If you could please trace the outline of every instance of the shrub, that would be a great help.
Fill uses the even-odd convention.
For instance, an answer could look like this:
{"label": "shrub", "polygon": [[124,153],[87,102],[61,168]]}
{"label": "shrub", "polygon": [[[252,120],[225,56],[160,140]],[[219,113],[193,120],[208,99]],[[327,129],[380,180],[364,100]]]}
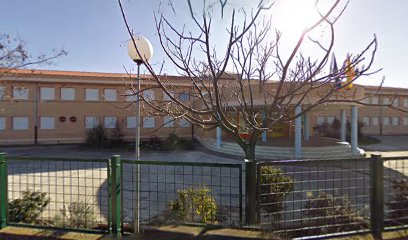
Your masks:
{"label": "shrub", "polygon": [[387,204],[388,208],[389,208],[388,211],[387,218],[390,219],[392,225],[399,224],[399,225],[403,225],[408,224],[408,181],[407,179],[403,179],[398,181],[394,181],[392,187],[395,192],[390,199]]}
{"label": "shrub", "polygon": [[65,227],[85,229],[95,227],[96,217],[94,210],[94,206],[86,201],[74,202],[70,203],[67,208],[64,206],[60,214],[56,215],[54,220],[55,222],[55,226],[60,227]]}
{"label": "shrub", "polygon": [[272,214],[272,216],[275,220],[279,220],[281,216],[280,216],[279,212],[284,208],[284,201],[287,195],[294,190],[294,179],[285,175],[283,171],[280,169],[269,166],[265,166],[261,168],[261,173],[260,180],[261,184],[260,188],[261,194],[260,200],[262,205],[262,209],[266,211],[268,214]]}
{"label": "shrub", "polygon": [[39,220],[37,219],[42,213],[50,202],[50,198],[46,197],[46,193],[36,191],[27,190],[23,192],[21,199],[15,199],[8,203],[8,207],[9,221],[12,222],[34,223]]}
{"label": "shrub", "polygon": [[183,189],[177,191],[177,199],[170,203],[170,214],[171,218],[177,221],[187,222],[212,223],[216,223],[217,211],[217,206],[214,197],[211,196],[211,191],[208,187],[201,186],[200,187]]}
{"label": "shrub", "polygon": [[359,213],[352,208],[351,203],[347,195],[337,196],[323,192],[318,192],[316,196],[309,196],[308,202],[307,202],[305,207],[306,209],[305,214],[311,219],[310,222],[313,227],[319,227],[318,229],[314,229],[309,230],[309,234],[324,234],[341,232],[350,231],[368,228],[369,224]]}
{"label": "shrub", "polygon": [[87,131],[86,145],[89,146],[99,148],[103,148],[101,147],[105,146],[108,141],[107,134],[107,132],[105,128],[102,124],[98,124],[98,125],[92,128]]}
{"label": "shrub", "polygon": [[176,133],[171,133],[167,138],[165,141],[165,148],[166,150],[170,150],[185,149],[183,150],[193,149],[191,142],[179,137]]}
{"label": "shrub", "polygon": [[123,144],[124,142],[124,134],[123,129],[124,123],[122,119],[121,121],[117,121],[115,125],[115,128],[111,129],[110,134],[110,144],[114,146],[119,146]]}
{"label": "shrub", "polygon": [[141,148],[147,150],[151,150],[160,151],[164,149],[164,143],[159,137],[155,136],[151,136],[149,141],[145,141],[140,144]]}

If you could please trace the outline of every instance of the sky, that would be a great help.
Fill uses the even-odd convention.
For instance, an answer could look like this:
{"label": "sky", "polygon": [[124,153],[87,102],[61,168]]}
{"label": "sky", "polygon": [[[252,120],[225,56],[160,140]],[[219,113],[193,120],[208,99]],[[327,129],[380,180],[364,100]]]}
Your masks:
{"label": "sky", "polygon": [[[126,42],[129,38],[116,0],[37,0],[33,1],[21,0],[2,0],[1,4],[2,12],[0,16],[0,32],[7,33],[18,37],[26,42],[28,51],[33,55],[40,53],[51,53],[53,49],[63,49],[68,52],[67,56],[57,59],[53,65],[36,66],[35,68],[95,72],[111,72],[124,73],[126,69],[130,70],[134,69],[134,65],[127,55]],[[406,9],[408,9],[408,1],[404,0],[387,1],[383,0],[350,0],[348,7],[336,26],[336,44],[334,50],[338,58],[342,58],[348,52],[359,52],[372,40],[374,33],[378,37],[379,45],[374,68],[383,68],[381,72],[368,78],[363,79],[359,83],[377,86],[385,75],[385,86],[403,87],[408,88],[405,71],[407,67],[406,61],[408,52],[408,33]],[[277,0],[270,13],[272,17],[273,26],[283,32],[283,49],[291,49],[297,36],[310,19],[312,0]],[[154,56],[150,62],[159,66],[165,57],[160,47],[156,32],[153,13],[158,10],[158,4],[160,0],[123,0],[131,27],[136,34],[143,35],[151,41],[154,49]],[[191,19],[183,1],[177,0],[176,9],[176,15],[171,11],[166,0],[162,0],[164,2],[162,10],[171,19],[175,26],[181,26],[185,24],[187,28],[191,26]],[[219,22],[213,36],[217,43],[222,43],[225,30],[223,21],[227,22],[228,13],[225,18]],[[249,7],[255,4],[256,0],[229,0],[231,7],[241,6]],[[167,61],[164,70],[170,74],[175,74],[174,68]],[[195,0],[195,4],[203,1]]]}

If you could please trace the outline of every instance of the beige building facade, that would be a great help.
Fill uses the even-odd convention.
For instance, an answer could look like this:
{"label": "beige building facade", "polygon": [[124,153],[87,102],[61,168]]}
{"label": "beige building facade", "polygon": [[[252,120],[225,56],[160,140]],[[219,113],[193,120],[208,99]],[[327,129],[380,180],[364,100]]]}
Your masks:
{"label": "beige building facade", "polygon": [[[17,70],[12,74],[7,74],[0,79],[0,145],[27,144],[76,143],[85,142],[87,130],[101,123],[107,129],[113,129],[120,123],[125,140],[132,141],[135,137],[135,129],[136,123],[134,101],[135,97],[129,89],[134,82],[134,76],[130,77],[125,74],[78,72],[38,70]],[[363,132],[372,135],[399,135],[408,134],[408,114],[386,106],[369,106],[359,105],[358,116],[359,121],[364,122]],[[153,115],[142,110],[141,125],[141,139],[147,139],[154,137],[166,138],[170,133],[175,132],[181,137],[188,138],[208,136],[215,136],[215,130],[204,133],[183,119],[174,120],[167,116]],[[392,104],[396,108],[408,110],[408,89],[383,87],[376,95],[377,87],[358,86],[361,95],[370,96],[364,101],[374,104]],[[347,117],[349,117],[349,106],[345,105],[328,104],[318,106],[309,113],[309,127],[312,135],[319,135],[319,125],[330,124],[336,119],[340,119],[340,111],[345,108]],[[192,101],[188,93],[191,86],[189,81],[177,76],[166,76],[168,83],[177,87],[176,97],[185,102]],[[268,138],[291,136],[293,131],[292,126],[288,125],[278,126],[267,134]],[[144,97],[165,102],[170,100],[158,89],[152,89],[144,92]],[[149,76],[142,76],[145,80]]]}

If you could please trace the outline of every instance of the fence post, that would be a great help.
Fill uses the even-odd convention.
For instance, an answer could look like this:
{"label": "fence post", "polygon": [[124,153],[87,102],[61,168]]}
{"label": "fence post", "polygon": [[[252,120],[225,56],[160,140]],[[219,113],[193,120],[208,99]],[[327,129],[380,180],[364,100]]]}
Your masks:
{"label": "fence post", "polygon": [[251,160],[245,159],[246,173],[246,197],[245,214],[246,224],[249,225],[254,225],[257,223],[256,218],[256,208],[257,204],[256,193],[257,188],[256,171],[257,165],[255,161]]}
{"label": "fence post", "polygon": [[371,210],[370,217],[371,215],[370,221],[371,231],[375,239],[382,239],[382,234],[384,223],[384,172],[383,161],[380,155],[376,154],[372,154],[371,157],[370,169],[371,171],[371,197],[370,212]]}
{"label": "fence post", "polygon": [[7,210],[8,200],[7,187],[8,183],[7,168],[7,162],[5,153],[0,153],[0,229],[6,227],[7,223]]}
{"label": "fence post", "polygon": [[121,235],[121,186],[122,170],[122,166],[121,162],[120,155],[114,155],[110,160],[110,171],[109,182],[111,183],[110,187],[111,199],[111,205],[110,209],[111,211],[110,215],[111,217],[112,231],[114,235]]}

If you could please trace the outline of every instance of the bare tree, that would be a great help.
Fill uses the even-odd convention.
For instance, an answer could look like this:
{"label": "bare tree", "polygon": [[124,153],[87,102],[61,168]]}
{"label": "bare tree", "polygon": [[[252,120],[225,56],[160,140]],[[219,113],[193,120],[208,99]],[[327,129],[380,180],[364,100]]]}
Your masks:
{"label": "bare tree", "polygon": [[[225,31],[229,37],[223,42],[212,42],[213,21],[211,11],[201,11],[196,15],[190,0],[187,1],[193,24],[198,31],[187,31],[184,26],[176,26],[162,13],[155,14],[157,33],[162,49],[171,63],[177,70],[191,85],[189,93],[193,100],[188,103],[182,101],[172,93],[181,88],[171,83],[166,75],[160,75],[148,61],[144,63],[151,76],[144,85],[151,85],[140,91],[159,87],[171,101],[161,101],[144,98],[140,93],[145,109],[150,109],[152,114],[156,114],[171,116],[175,119],[183,118],[204,129],[212,129],[219,127],[232,136],[244,151],[246,159],[255,160],[255,147],[262,132],[271,129],[274,125],[290,121],[319,105],[330,102],[350,102],[364,104],[363,100],[368,96],[362,96],[358,87],[350,88],[358,78],[379,72],[371,70],[377,48],[377,41],[376,37],[363,48],[361,52],[348,54],[349,63],[341,66],[335,71],[331,71],[329,64],[335,41],[335,24],[347,7],[347,3],[343,4],[340,0],[335,0],[325,12],[320,10],[318,0],[314,7],[320,17],[302,32],[286,59],[281,52],[283,43],[281,39],[282,33],[278,31],[272,31],[272,21],[265,12],[274,6],[261,0],[257,7],[249,11],[232,9],[228,15],[223,13],[230,8],[225,8],[226,2],[221,1],[223,14],[229,20],[229,26]],[[318,48],[321,53],[317,56],[304,56],[300,50],[306,42]],[[312,32],[322,28],[328,29],[323,40],[310,37]],[[118,0],[129,35],[133,35],[120,0]],[[299,114],[294,114],[294,109],[304,102],[308,103]],[[238,123],[230,116],[236,112],[242,120]],[[240,129],[245,129],[249,137],[244,139],[240,133]],[[335,80],[341,81],[347,79],[341,86],[336,88]],[[350,75],[351,69],[357,70]],[[308,99],[312,96],[317,96],[312,100]],[[219,49],[223,49],[221,55]]]}
{"label": "bare tree", "polygon": [[[28,67],[35,66],[42,64],[52,64],[52,61],[59,57],[67,55],[66,51],[62,49],[59,50],[55,49],[49,54],[40,54],[36,56],[31,55],[27,50],[26,43],[17,37],[14,37],[6,33],[0,33],[0,82],[5,82],[4,76],[9,74],[13,74],[14,70]],[[3,93],[3,98],[9,98],[9,93]]]}

